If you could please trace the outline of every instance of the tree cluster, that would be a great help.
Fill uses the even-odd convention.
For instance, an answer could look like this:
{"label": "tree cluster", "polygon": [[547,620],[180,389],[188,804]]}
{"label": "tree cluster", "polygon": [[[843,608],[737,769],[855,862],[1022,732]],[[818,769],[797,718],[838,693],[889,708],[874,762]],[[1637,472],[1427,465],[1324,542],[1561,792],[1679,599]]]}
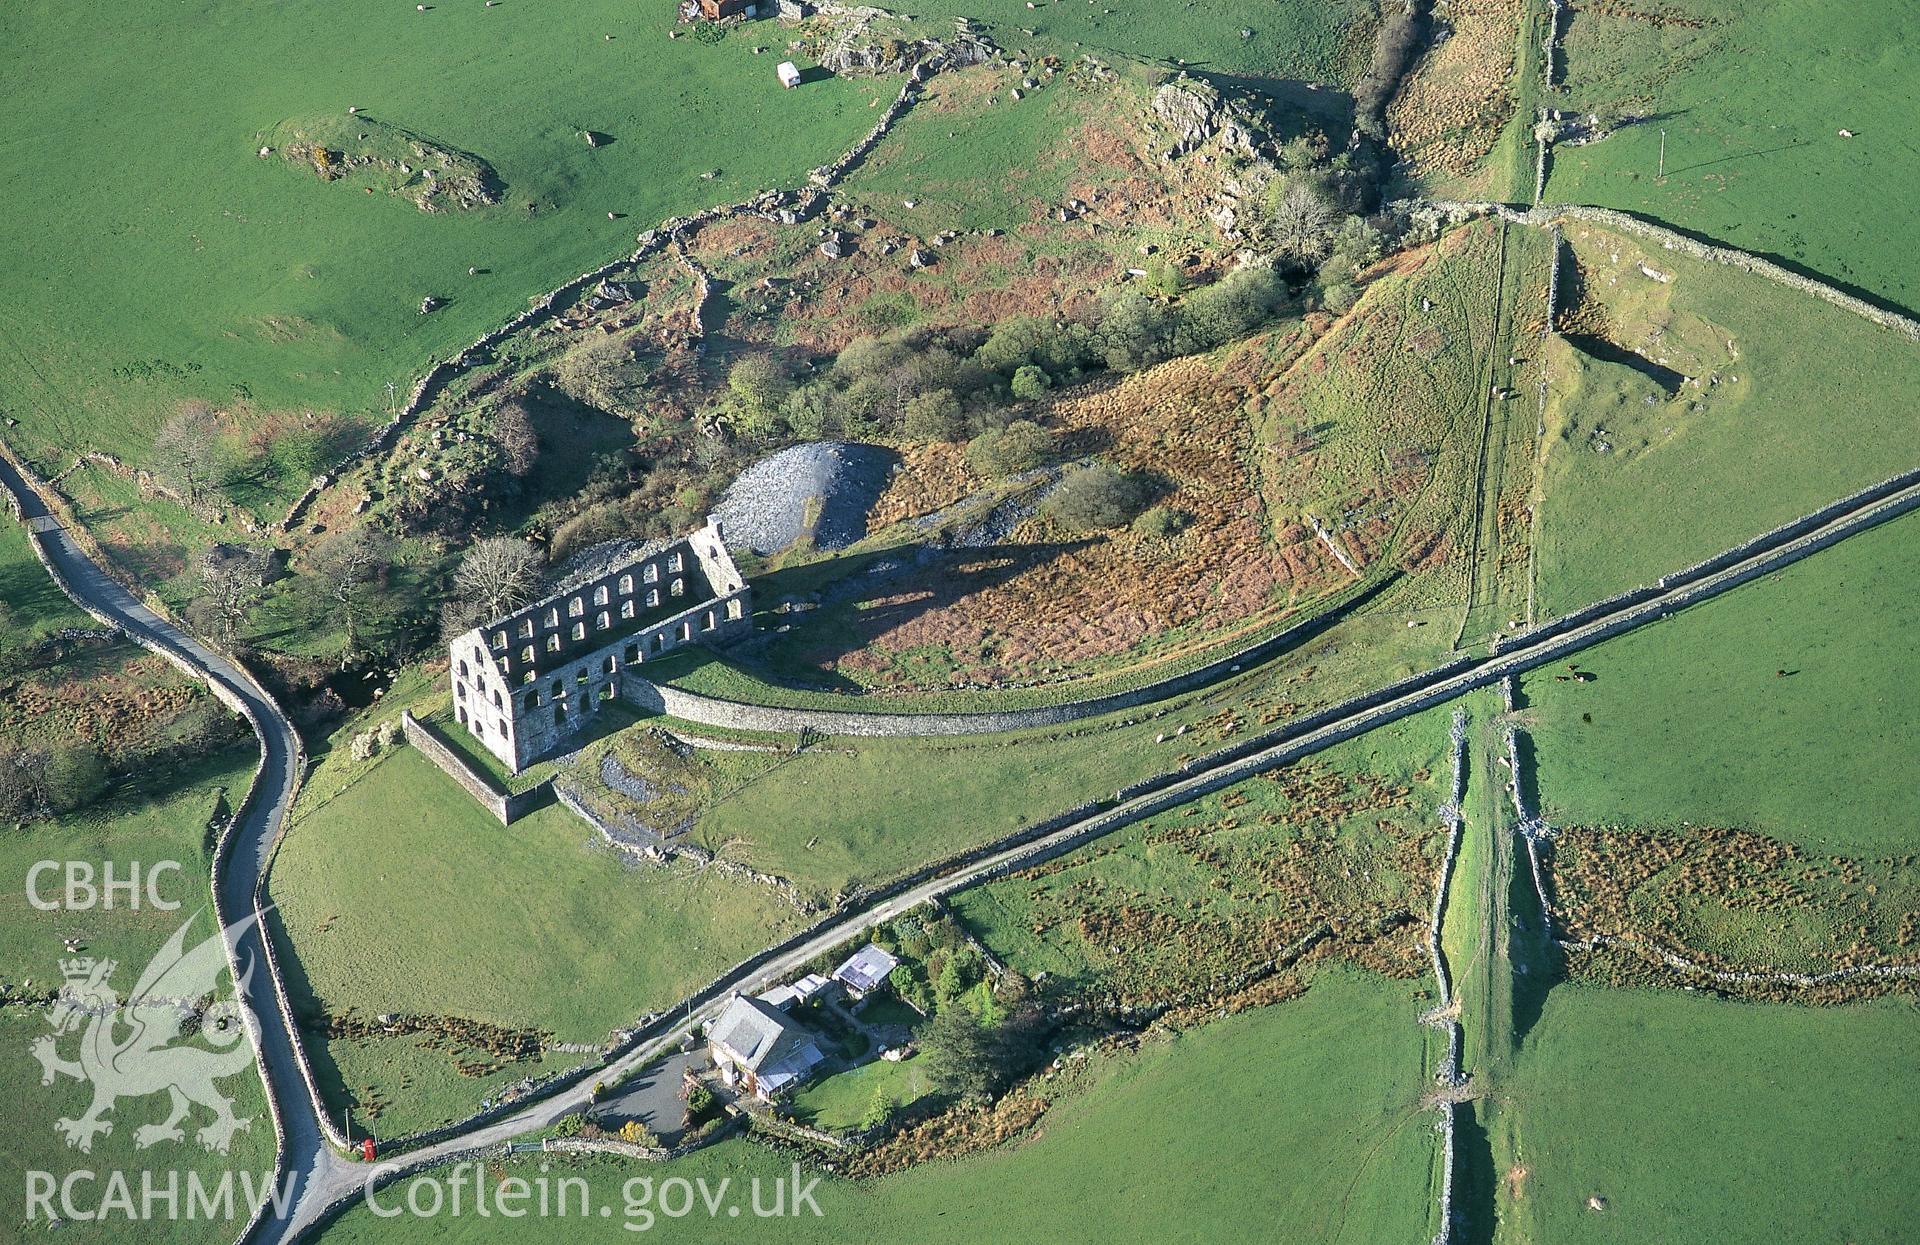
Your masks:
{"label": "tree cluster", "polygon": [[960,1000],[940,1009],[917,1035],[929,1084],[938,1092],[961,1100],[983,1100],[995,1096],[1032,1068],[1043,1046],[1045,1023],[1025,981],[1009,973],[983,1016]]}
{"label": "tree cluster", "polygon": [[237,720],[212,701],[197,700],[175,716],[143,727],[137,734],[117,736],[110,742],[100,743],[82,739],[53,743],[30,742],[14,748],[0,748],[0,818],[23,819],[70,813],[101,799],[116,778],[139,772],[165,772],[177,765],[190,763],[239,738],[243,732]]}
{"label": "tree cluster", "polygon": [[149,461],[156,475],[193,508],[212,503],[218,495],[235,504],[246,504],[262,496],[282,493],[329,470],[351,451],[360,433],[351,421],[333,414],[307,413],[300,423],[238,441],[227,435],[218,413],[205,402],[187,401],[164,423],[156,435]]}
{"label": "tree cluster", "polygon": [[1070,317],[1017,316],[993,326],[922,327],[850,342],[831,364],[802,379],[794,377],[773,355],[750,354],[733,365],[721,418],[739,437],[757,441],[786,435],[800,439],[881,437],[917,441],[962,441],[1001,431],[1015,418],[1013,404],[1038,400],[1056,387],[1102,371],[1126,371],[1213,348],[1247,335],[1275,317],[1288,304],[1288,291],[1278,272],[1253,266],[1175,298],[1134,290],[1119,293],[1088,313]]}

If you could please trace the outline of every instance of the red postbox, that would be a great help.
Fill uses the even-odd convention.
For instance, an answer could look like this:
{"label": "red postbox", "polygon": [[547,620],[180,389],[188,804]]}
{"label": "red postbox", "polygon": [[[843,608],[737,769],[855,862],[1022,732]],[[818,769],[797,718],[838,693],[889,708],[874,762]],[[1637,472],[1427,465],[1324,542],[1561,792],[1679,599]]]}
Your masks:
{"label": "red postbox", "polygon": [[376,1144],[373,1138],[369,1137],[362,1140],[361,1149],[363,1159],[370,1162],[376,1158]]}

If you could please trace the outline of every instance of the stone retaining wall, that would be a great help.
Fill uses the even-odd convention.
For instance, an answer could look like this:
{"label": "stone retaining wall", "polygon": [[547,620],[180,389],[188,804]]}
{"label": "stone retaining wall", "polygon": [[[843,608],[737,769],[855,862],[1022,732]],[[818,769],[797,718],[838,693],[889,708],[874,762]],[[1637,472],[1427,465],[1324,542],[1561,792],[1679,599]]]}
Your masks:
{"label": "stone retaining wall", "polygon": [[1454,1176],[1457,1164],[1456,1153],[1456,1120],[1461,1104],[1451,1101],[1443,1101],[1440,1105],[1442,1116],[1440,1127],[1442,1135],[1442,1157],[1441,1188],[1438,1198],[1439,1229],[1432,1239],[1432,1245],[1450,1245],[1454,1238]]}
{"label": "stone retaining wall", "polygon": [[828,1131],[807,1126],[782,1118],[767,1111],[756,1111],[745,1112],[752,1131],[762,1132],[775,1137],[845,1152],[860,1148],[866,1142],[866,1134],[843,1137]]}
{"label": "stone retaining wall", "polygon": [[[1452,983],[1442,947],[1442,926],[1463,828],[1463,804],[1465,785],[1465,751],[1467,716],[1462,709],[1453,715],[1450,736],[1452,742],[1450,795],[1440,812],[1448,834],[1436,881],[1435,898],[1429,922],[1429,952],[1437,987],[1437,1011],[1444,1013],[1454,1002]],[[1462,1027],[1458,1019],[1448,1018],[1436,1022],[1448,1035],[1448,1050],[1435,1079],[1445,1085],[1458,1084],[1463,1041]]]}
{"label": "stone retaining wall", "polygon": [[994,712],[904,713],[788,708],[725,700],[654,682],[628,670],[623,681],[622,696],[641,708],[702,725],[775,733],[810,731],[827,735],[865,737],[922,737],[988,734],[1059,725],[1159,701],[1198,689],[1300,643],[1367,599],[1383,585],[1376,583],[1276,633],[1183,673],[1168,676],[1125,691],[1052,705]]}
{"label": "stone retaining wall", "polygon": [[433,727],[415,718],[410,710],[402,710],[400,722],[405,739],[458,783],[504,826],[553,800],[551,779],[517,794],[504,789],[489,775],[475,767],[447,743]]}
{"label": "stone retaining wall", "polygon": [[730,1136],[741,1128],[741,1115],[731,1115],[711,1132],[694,1141],[671,1148],[643,1146],[609,1138],[542,1138],[537,1149],[543,1152],[587,1154],[611,1154],[643,1161],[662,1162],[681,1157]]}
{"label": "stone retaining wall", "polygon": [[1920,965],[1862,965],[1816,973],[1778,972],[1759,970],[1714,970],[1680,955],[1651,940],[1615,935],[1598,935],[1582,940],[1560,942],[1563,948],[1570,951],[1589,950],[1604,946],[1645,947],[1670,968],[1725,984],[1789,985],[1799,987],[1811,987],[1864,977],[1885,980],[1920,979]]}
{"label": "stone retaining wall", "polygon": [[1555,87],[1559,40],[1565,0],[1548,0],[1548,18],[1549,24],[1544,44],[1543,85],[1549,89]]}

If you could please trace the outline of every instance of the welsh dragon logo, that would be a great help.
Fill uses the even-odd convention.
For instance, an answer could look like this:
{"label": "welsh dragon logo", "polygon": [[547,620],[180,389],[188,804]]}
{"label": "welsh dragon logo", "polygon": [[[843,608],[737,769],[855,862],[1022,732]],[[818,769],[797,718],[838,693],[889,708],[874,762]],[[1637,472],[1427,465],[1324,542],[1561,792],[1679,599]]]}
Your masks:
{"label": "welsh dragon logo", "polygon": [[[184,1139],[183,1125],[196,1105],[212,1112],[213,1120],[197,1130],[196,1139],[208,1150],[226,1154],[236,1131],[249,1128],[253,1120],[235,1117],[232,1100],[217,1090],[215,1081],[253,1066],[254,1054],[245,1030],[252,1020],[237,989],[231,1002],[213,999],[228,962],[220,931],[189,949],[186,945],[191,915],[145,968],[125,1003],[108,983],[118,964],[88,957],[60,961],[64,982],[48,1017],[54,1034],[38,1037],[29,1049],[43,1068],[41,1083],[49,1086],[62,1074],[93,1085],[93,1103],[79,1119],[59,1118],[55,1129],[71,1147],[90,1153],[96,1136],[111,1133],[115,1123],[106,1117],[120,1099],[167,1093],[171,1104],[164,1120],[140,1126],[133,1135],[138,1148]],[[56,1039],[80,1032],[75,1059],[61,1058]],[[251,964],[239,985],[252,975]]]}

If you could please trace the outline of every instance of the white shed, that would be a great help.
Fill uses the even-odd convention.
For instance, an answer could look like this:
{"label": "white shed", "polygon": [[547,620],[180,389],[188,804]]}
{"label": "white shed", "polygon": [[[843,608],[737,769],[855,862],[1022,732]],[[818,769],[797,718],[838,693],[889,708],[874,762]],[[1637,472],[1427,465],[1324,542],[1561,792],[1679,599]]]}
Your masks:
{"label": "white shed", "polygon": [[776,74],[783,87],[791,89],[799,85],[801,81],[801,74],[795,63],[787,61],[779,63],[776,69]]}

